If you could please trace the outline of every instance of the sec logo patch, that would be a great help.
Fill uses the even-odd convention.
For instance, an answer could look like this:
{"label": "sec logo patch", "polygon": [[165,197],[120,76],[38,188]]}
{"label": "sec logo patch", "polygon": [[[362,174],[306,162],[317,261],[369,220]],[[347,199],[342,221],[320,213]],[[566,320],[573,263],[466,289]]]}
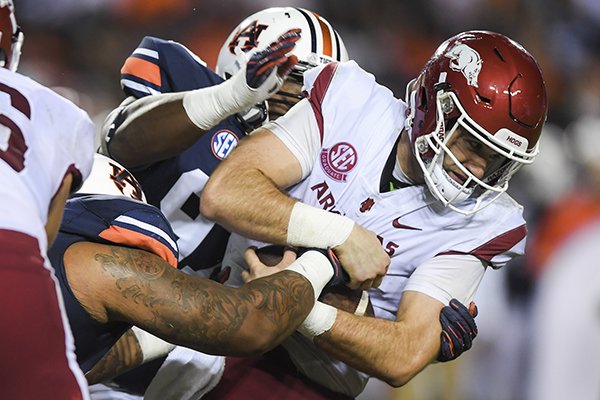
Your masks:
{"label": "sec logo patch", "polygon": [[357,155],[356,151],[352,145],[346,142],[340,142],[327,149],[323,149],[320,157],[321,165],[325,173],[333,179],[341,182],[345,182],[348,174],[357,164]]}
{"label": "sec logo patch", "polygon": [[212,152],[218,159],[222,160],[228,156],[238,143],[239,139],[234,133],[229,130],[224,129],[217,132],[213,135],[212,140]]}

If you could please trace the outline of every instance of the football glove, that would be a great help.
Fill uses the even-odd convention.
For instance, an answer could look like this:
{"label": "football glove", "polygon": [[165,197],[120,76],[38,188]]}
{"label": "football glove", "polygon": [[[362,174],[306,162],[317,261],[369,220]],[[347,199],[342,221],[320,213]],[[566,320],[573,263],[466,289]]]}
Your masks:
{"label": "football glove", "polygon": [[295,47],[295,42],[300,39],[300,29],[292,29],[281,35],[275,42],[270,44],[267,48],[252,55],[247,63],[246,70],[246,81],[249,86],[254,89],[258,89],[271,76],[274,69],[278,67],[277,71],[273,88],[267,89],[270,94],[275,93],[278,89],[297,62],[297,56],[286,56]]}
{"label": "football glove", "polygon": [[477,326],[474,319],[477,315],[478,311],[475,303],[471,302],[469,309],[456,299],[451,299],[449,305],[442,308],[440,315],[440,320],[442,328],[440,353],[437,358],[438,361],[443,362],[454,360],[464,352],[471,348],[473,340],[478,333]]}

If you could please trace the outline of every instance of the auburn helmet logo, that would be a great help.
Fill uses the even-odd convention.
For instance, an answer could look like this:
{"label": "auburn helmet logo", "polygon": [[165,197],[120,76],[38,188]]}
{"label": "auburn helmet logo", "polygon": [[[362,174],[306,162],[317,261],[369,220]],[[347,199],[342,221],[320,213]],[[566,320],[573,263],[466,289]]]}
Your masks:
{"label": "auburn helmet logo", "polygon": [[258,21],[254,21],[248,25],[237,33],[230,42],[228,46],[229,50],[232,54],[235,54],[235,48],[238,47],[244,52],[247,52],[257,47],[259,43],[258,39],[261,34],[269,25],[259,24]]}
{"label": "auburn helmet logo", "polygon": [[143,201],[143,191],[138,181],[128,171],[113,163],[108,163],[112,168],[112,172],[110,175],[110,179],[112,180],[119,191],[126,196],[130,197],[137,200]]}

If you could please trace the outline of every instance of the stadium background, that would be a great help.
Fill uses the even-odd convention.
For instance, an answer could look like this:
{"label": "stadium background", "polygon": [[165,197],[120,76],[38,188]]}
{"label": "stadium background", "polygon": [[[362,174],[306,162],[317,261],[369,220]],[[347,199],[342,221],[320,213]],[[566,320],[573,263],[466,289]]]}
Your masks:
{"label": "stadium background", "polygon": [[[371,0],[287,1],[265,0],[207,1],[195,0],[15,0],[18,19],[26,35],[20,71],[74,100],[100,123],[108,112],[123,99],[119,84],[119,68],[145,34],[180,41],[213,67],[222,43],[229,33],[243,18],[265,7],[289,5],[312,9],[327,18],[340,33],[352,58],[394,91],[397,97],[403,97],[406,82],[417,74],[440,42],[457,32],[470,29],[487,29],[507,34],[524,45],[539,61],[547,82],[550,104],[548,123],[541,142],[541,155],[532,167],[523,169],[512,183],[510,193],[524,205],[531,232],[535,233],[539,215],[545,208],[578,183],[577,175],[581,167],[572,153],[572,134],[582,121],[598,129],[600,118],[600,2],[595,0]],[[527,324],[530,295],[535,282],[530,276],[525,260],[519,260],[504,271],[493,271],[487,274],[478,295],[480,334],[472,350],[454,363],[431,366],[405,387],[393,390],[375,381],[359,399],[484,400],[518,400],[523,398],[523,389],[527,382],[527,342],[532,339]]]}

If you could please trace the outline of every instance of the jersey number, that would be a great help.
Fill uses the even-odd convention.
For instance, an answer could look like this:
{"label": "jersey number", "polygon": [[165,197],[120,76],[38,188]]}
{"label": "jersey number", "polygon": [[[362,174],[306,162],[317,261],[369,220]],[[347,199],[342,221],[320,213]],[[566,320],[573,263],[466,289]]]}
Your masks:
{"label": "jersey number", "polygon": [[[17,173],[24,169],[25,154],[27,147],[23,133],[17,124],[8,116],[2,113],[0,116],[0,158],[13,168]],[[31,118],[30,105],[27,99],[17,90],[4,84],[0,83],[0,92],[7,94],[10,99],[11,106],[19,111],[29,119]]]}

